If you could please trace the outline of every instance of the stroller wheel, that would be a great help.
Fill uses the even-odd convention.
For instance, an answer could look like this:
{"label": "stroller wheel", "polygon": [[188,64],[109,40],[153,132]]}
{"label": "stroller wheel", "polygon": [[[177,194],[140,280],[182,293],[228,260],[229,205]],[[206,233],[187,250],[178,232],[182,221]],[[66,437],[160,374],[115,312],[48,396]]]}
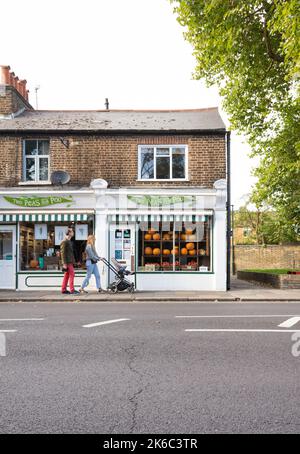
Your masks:
{"label": "stroller wheel", "polygon": [[117,286],[113,286],[111,289],[112,294],[113,293],[117,293],[118,289],[117,290]]}
{"label": "stroller wheel", "polygon": [[132,293],[135,291],[134,284],[131,284],[131,285],[128,289],[129,292]]}

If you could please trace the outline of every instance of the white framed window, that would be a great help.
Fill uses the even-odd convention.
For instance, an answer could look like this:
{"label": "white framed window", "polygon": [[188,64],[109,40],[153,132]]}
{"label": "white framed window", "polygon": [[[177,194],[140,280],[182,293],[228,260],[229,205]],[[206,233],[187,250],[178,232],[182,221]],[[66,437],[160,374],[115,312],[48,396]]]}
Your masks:
{"label": "white framed window", "polygon": [[188,147],[185,145],[159,145],[155,146],[143,145],[138,146],[138,179],[141,180],[177,181],[188,180]]}
{"label": "white framed window", "polygon": [[49,140],[34,140],[30,139],[23,141],[23,181],[26,182],[41,183],[49,181],[50,177],[50,168],[49,151],[50,145]]}

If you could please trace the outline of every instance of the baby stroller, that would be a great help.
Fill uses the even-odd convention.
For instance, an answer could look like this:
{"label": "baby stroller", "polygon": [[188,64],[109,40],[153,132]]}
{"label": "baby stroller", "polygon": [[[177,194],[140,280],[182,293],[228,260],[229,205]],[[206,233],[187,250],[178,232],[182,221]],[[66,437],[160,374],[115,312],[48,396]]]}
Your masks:
{"label": "baby stroller", "polygon": [[122,265],[115,259],[111,257],[112,264],[106,258],[102,258],[103,263],[115,274],[116,280],[110,284],[108,286],[107,290],[114,293],[127,290],[130,292],[134,292],[135,288],[134,283],[130,282],[125,276],[136,274],[127,270],[126,271],[127,266]]}

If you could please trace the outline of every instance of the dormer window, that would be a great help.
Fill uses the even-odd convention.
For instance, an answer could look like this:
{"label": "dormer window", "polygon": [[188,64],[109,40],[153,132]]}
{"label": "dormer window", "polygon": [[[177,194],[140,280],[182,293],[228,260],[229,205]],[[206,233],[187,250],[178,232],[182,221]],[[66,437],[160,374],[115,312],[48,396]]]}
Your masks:
{"label": "dormer window", "polygon": [[160,145],[158,146],[139,146],[138,154],[139,164],[139,174],[138,178],[141,180],[151,180],[168,181],[187,180],[187,146],[183,145],[178,145],[168,146]]}
{"label": "dormer window", "polygon": [[47,182],[49,179],[49,140],[23,140],[23,181],[26,182],[34,182],[32,183]]}

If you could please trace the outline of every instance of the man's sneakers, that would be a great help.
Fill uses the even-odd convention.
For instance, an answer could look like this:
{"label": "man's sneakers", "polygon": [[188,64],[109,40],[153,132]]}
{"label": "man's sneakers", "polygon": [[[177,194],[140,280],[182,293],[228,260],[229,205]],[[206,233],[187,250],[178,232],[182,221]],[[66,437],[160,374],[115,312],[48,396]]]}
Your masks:
{"label": "man's sneakers", "polygon": [[63,294],[69,294],[71,293],[67,290],[60,292]]}

